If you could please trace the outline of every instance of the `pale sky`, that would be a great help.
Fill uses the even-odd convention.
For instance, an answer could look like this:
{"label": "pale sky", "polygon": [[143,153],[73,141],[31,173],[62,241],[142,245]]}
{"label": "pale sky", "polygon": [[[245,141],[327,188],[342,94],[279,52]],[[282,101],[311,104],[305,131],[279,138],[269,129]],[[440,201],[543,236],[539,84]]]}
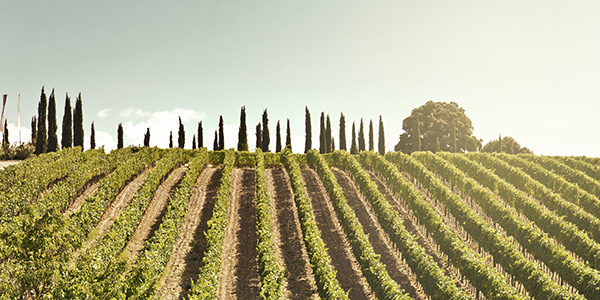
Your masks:
{"label": "pale sky", "polygon": [[23,140],[28,139],[30,119],[36,114],[41,86],[45,86],[48,94],[55,87],[59,127],[62,119],[65,93],[70,93],[73,106],[76,94],[82,92],[86,140],[89,144],[90,122],[95,122],[98,145],[115,148],[117,123],[124,122],[126,144],[142,144],[146,127],[151,127],[151,145],[167,146],[169,130],[177,131],[177,117],[181,116],[186,128],[186,147],[190,149],[197,122],[202,120],[204,125],[204,145],[211,149],[220,114],[225,120],[226,148],[236,147],[240,107],[246,105],[249,144],[255,146],[254,129],[264,109],[268,109],[272,146],[274,151],[276,121],[280,118],[284,134],[286,117],[291,120],[294,152],[304,150],[304,107],[308,106],[312,115],[314,147],[318,147],[318,122],[321,111],[331,116],[336,142],[340,112],[346,114],[348,138],[352,121],[377,119],[382,115],[386,131],[386,149],[392,150],[402,132],[402,121],[415,108],[429,101],[457,102],[472,120],[475,135],[486,142],[499,136],[511,136],[537,154],[600,156],[600,1],[134,1],[19,1],[3,0],[0,4],[0,94],[8,94],[7,112],[11,141],[17,140],[17,94],[21,94]]}

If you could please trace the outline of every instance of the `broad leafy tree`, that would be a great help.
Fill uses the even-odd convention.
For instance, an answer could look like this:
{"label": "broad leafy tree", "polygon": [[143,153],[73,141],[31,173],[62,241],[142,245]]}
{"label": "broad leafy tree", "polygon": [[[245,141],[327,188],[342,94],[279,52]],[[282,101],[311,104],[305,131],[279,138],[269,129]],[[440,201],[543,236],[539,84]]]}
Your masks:
{"label": "broad leafy tree", "polygon": [[517,142],[512,137],[508,136],[503,137],[499,136],[499,139],[490,141],[484,145],[481,151],[484,152],[505,152],[511,154],[532,153],[532,151],[526,147],[523,147]]}
{"label": "broad leafy tree", "polygon": [[403,124],[403,128],[404,132],[400,135],[400,139],[394,148],[397,151],[401,151],[407,153],[411,153],[418,148],[416,135],[420,135],[421,147],[421,151],[451,151],[455,152],[476,151],[481,147],[481,140],[473,136],[473,127],[471,121],[465,114],[465,110],[453,102],[448,103],[444,102],[436,102],[430,101],[425,104],[413,110],[410,116],[404,119]]}

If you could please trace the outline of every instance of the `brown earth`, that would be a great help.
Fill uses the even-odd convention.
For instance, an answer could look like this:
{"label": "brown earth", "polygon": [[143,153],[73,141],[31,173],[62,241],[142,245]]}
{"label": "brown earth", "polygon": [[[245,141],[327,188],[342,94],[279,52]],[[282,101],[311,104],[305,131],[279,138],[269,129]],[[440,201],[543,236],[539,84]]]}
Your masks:
{"label": "brown earth", "polygon": [[301,300],[306,299],[319,299],[315,281],[309,261],[309,259],[303,239],[293,194],[288,174],[284,169],[280,168],[275,169],[266,169],[265,174],[268,193],[271,200],[271,217],[273,229],[273,242],[277,261],[281,264],[281,268],[285,273],[286,284],[284,295],[287,299]]}
{"label": "brown earth", "polygon": [[413,299],[426,299],[426,296],[417,280],[416,275],[411,272],[410,268],[402,262],[401,254],[395,248],[393,244],[379,223],[373,209],[364,196],[359,190],[359,187],[355,185],[354,180],[350,178],[346,172],[336,168],[331,169],[343,191],[345,197],[354,211],[366,234],[368,234],[369,240],[376,253],[380,255],[380,260],[386,267],[386,269],[392,279],[398,283]]}
{"label": "brown earth", "polygon": [[158,228],[168,202],[169,198],[173,195],[178,184],[182,180],[186,170],[186,167],[182,165],[174,169],[163,182],[159,185],[142,218],[133,236],[126,246],[124,252],[131,261],[135,261],[143,248],[145,241],[149,239]]}
{"label": "brown earth", "polygon": [[86,198],[90,196],[97,191],[100,183],[105,177],[109,175],[109,173],[97,175],[85,183],[84,186],[77,191],[70,205],[67,207],[63,213],[64,216],[68,216],[76,211],[81,208],[81,206]]}
{"label": "brown earth", "polygon": [[16,164],[22,161],[20,160],[8,160],[4,161],[0,161],[0,171],[8,166]]}
{"label": "brown earth", "polygon": [[351,246],[348,241],[334,211],[328,194],[318,174],[312,169],[306,168],[302,170],[302,175],[306,185],[306,191],[311,201],[316,222],[332,262],[333,267],[337,272],[336,276],[341,286],[348,294],[350,299],[375,299],[366,280],[361,272],[359,264],[351,251]]}
{"label": "brown earth", "polygon": [[212,210],[214,206],[216,194],[219,186],[221,175],[221,169],[213,167],[206,167],[202,172],[194,186],[192,195],[189,201],[189,207],[185,219],[174,246],[173,252],[158,283],[157,296],[158,299],[178,299],[187,297],[191,284],[191,280],[197,280],[197,273],[201,266],[206,243],[204,233],[207,229],[207,223],[212,215]]}
{"label": "brown earth", "polygon": [[232,190],[228,223],[224,237],[223,250],[221,257],[221,274],[217,294],[219,299],[259,299],[259,291],[260,277],[258,271],[257,246],[258,240],[256,218],[256,174],[254,169],[244,168],[246,169],[234,169],[232,176]]}

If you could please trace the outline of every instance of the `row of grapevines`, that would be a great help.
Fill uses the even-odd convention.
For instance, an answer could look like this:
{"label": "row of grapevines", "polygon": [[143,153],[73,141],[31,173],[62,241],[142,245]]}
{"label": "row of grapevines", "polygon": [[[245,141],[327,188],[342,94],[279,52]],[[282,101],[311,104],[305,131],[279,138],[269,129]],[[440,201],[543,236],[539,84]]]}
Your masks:
{"label": "row of grapevines", "polygon": [[[515,194],[516,191],[503,195],[506,200],[530,219],[538,224],[538,226],[562,243],[565,247],[589,262],[593,268],[600,268],[600,246],[589,237],[583,230],[587,230],[596,239],[600,238],[600,231],[598,227],[600,223],[598,219],[587,213],[574,204],[566,201],[524,173],[502,161],[490,155],[480,153],[480,154],[469,156],[485,165],[496,170],[494,171],[517,188],[521,189],[531,194],[556,213],[551,213],[542,206],[523,194]],[[523,166],[533,164],[527,161],[519,160]],[[579,230],[573,223],[579,226],[583,229]],[[514,199],[515,195],[519,196],[518,200]],[[496,183],[491,187],[496,188]],[[512,161],[513,157],[508,159]],[[506,188],[510,191],[510,187]]]}
{"label": "row of grapevines", "polygon": [[568,166],[572,168],[583,172],[595,180],[600,181],[600,166],[590,164],[584,161],[576,159],[572,157],[553,157],[562,162]]}
{"label": "row of grapevines", "polygon": [[258,148],[255,154],[256,159],[256,195],[257,207],[256,207],[258,231],[258,243],[257,247],[259,271],[261,277],[260,294],[260,299],[281,299],[283,296],[283,291],[284,280],[283,273],[276,260],[273,248],[272,227],[270,214],[271,206],[271,200],[267,193],[265,174],[265,155]]}
{"label": "row of grapevines", "polygon": [[596,217],[600,218],[600,201],[594,196],[584,191],[555,174],[544,169],[537,165],[514,156],[499,155],[495,157],[502,159],[512,166],[520,169],[525,173],[538,182],[533,186],[523,186],[511,178],[503,178],[513,184],[517,187],[533,195],[540,200],[550,197],[558,197],[558,195],[552,193],[550,189],[554,189],[565,199],[579,206]]}
{"label": "row of grapevines", "polygon": [[64,286],[58,286],[56,293],[65,294],[69,298],[80,298],[91,293],[97,296],[105,295],[115,287],[122,273],[125,266],[122,261],[127,258],[117,256],[133,235],[151,200],[161,182],[165,180],[173,169],[187,161],[189,157],[187,152],[179,148],[168,150],[164,157],[157,162],[155,167],[151,170],[143,184],[135,194],[123,212],[117,217],[112,225],[96,246],[90,249],[80,257],[75,269],[70,272],[64,282]]}
{"label": "row of grapevines", "polygon": [[380,261],[379,256],[372,247],[366,234],[354,211],[347,202],[342,190],[324,158],[314,149],[308,152],[308,157],[309,165],[316,167],[330,196],[331,200],[341,224],[345,231],[353,250],[355,256],[361,266],[362,272],[377,296],[381,299],[411,299],[398,284],[389,275],[384,264]]}
{"label": "row of grapevines", "polygon": [[[58,159],[59,159],[65,155],[67,151],[61,151],[57,152],[52,152],[40,155],[34,155],[18,163],[19,164],[10,165],[1,170],[0,171],[0,191],[4,191],[12,187],[15,187],[21,184],[31,176],[35,176],[37,169],[43,166],[54,163]],[[79,150],[81,153],[81,149],[79,146],[75,151]]]}
{"label": "row of grapevines", "polygon": [[[430,153],[421,152],[414,154],[430,168],[467,194],[480,206],[487,215],[500,225],[534,256],[544,262],[551,269],[561,275],[563,279],[579,290],[583,295],[588,296],[598,292],[597,272],[591,268],[586,268],[573,259],[567,252],[562,245],[558,245],[545,233],[536,226],[520,219],[516,211],[507,207],[488,189],[483,187],[476,181],[468,177],[461,171],[440,157]],[[558,297],[581,297],[577,295],[569,295],[564,289],[553,282],[533,265],[526,269],[519,269],[520,265],[526,262],[525,260],[509,261],[504,261],[505,269],[519,279],[532,295],[539,299]],[[497,252],[495,258],[501,263],[508,253],[519,251],[514,247],[510,247],[510,241],[505,239],[496,243],[481,241],[480,245],[487,247],[491,253]],[[466,207],[459,197],[451,192],[437,179],[438,187],[432,190],[444,188],[445,193],[437,195],[438,199],[450,198]],[[590,282],[580,282],[583,278],[590,279]],[[499,251],[504,244],[507,250]],[[471,211],[475,219],[477,215]],[[479,222],[484,222],[481,217]],[[564,268],[559,270],[560,266]]]}
{"label": "row of grapevines", "polygon": [[126,284],[120,290],[125,292],[119,296],[129,299],[146,299],[152,297],[156,291],[158,281],[173,251],[173,247],[185,220],[189,205],[189,201],[192,195],[194,186],[201,172],[208,161],[208,155],[205,147],[201,149],[190,162],[184,178],[171,198],[160,226],[152,238],[146,242],[138,260],[126,277]]}
{"label": "row of grapevines", "polygon": [[236,156],[234,150],[226,150],[224,160],[222,166],[222,175],[219,188],[217,192],[216,200],[212,216],[208,223],[209,225],[205,233],[206,237],[206,247],[202,262],[202,267],[200,268],[198,281],[192,283],[192,285],[189,296],[190,299],[216,299],[221,267],[221,256],[225,231],[228,223],[229,203],[231,194],[232,172],[235,165]]}
{"label": "row of grapevines", "polygon": [[[455,266],[459,268],[462,274],[467,277],[476,288],[483,293],[489,299],[523,299],[522,295],[506,282],[501,274],[493,268],[485,263],[481,257],[465,244],[455,232],[444,222],[442,217],[437,213],[432,205],[421,199],[421,206],[415,205],[417,203],[411,205],[416,214],[432,235],[444,253],[446,253]],[[389,155],[389,159],[423,183],[424,186],[433,193],[435,197],[445,204],[451,211],[455,208],[450,201],[454,202],[443,185],[430,173],[420,164],[406,154],[399,155]],[[463,215],[455,215],[456,219],[461,221],[466,231],[468,227],[464,222]],[[480,227],[484,224],[479,222]]]}
{"label": "row of grapevines", "polygon": [[316,224],[310,200],[306,194],[305,185],[296,156],[287,149],[282,152],[281,159],[287,170],[289,175],[295,201],[298,211],[298,215],[304,240],[310,260],[310,262],[315,278],[319,294],[322,299],[348,299],[347,295],[340,286],[336,277],[336,273],[331,264],[331,259],[327,252],[325,245],[321,238],[319,230]]}
{"label": "row of grapevines", "polygon": [[24,206],[31,202],[45,189],[54,181],[67,175],[76,169],[79,164],[82,163],[83,156],[79,148],[73,148],[54,154],[60,157],[52,163],[40,164],[31,167],[36,170],[35,175],[30,176],[20,184],[14,186],[4,191],[0,192],[0,224],[6,222],[20,213]]}

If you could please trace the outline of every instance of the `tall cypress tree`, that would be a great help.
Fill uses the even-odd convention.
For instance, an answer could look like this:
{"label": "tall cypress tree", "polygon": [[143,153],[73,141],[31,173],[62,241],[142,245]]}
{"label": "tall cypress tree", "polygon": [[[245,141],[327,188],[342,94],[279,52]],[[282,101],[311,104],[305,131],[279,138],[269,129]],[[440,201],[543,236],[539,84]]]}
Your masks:
{"label": "tall cypress tree", "polygon": [[292,150],[291,141],[291,136],[290,121],[288,117],[287,121],[286,138],[286,148],[287,146],[290,150],[290,151]]}
{"label": "tall cypress tree", "polygon": [[312,137],[311,118],[310,113],[306,105],[305,107],[305,149],[304,153],[307,153],[312,147]]}
{"label": "tall cypress tree", "polygon": [[383,155],[385,154],[385,144],[384,127],[382,119],[382,117],[380,114],[379,123],[379,131],[378,136],[379,140],[378,145],[378,149],[380,154]]}
{"label": "tall cypress tree", "polygon": [[213,146],[213,151],[221,150],[219,148],[218,132],[216,129],[215,132]]}
{"label": "tall cypress tree", "polygon": [[366,150],[365,149],[365,139],[364,130],[363,119],[361,118],[360,126],[358,136],[358,152]]}
{"label": "tall cypress tree", "polygon": [[330,145],[331,152],[334,152],[335,150],[335,141],[333,135],[331,138],[331,147]]}
{"label": "tall cypress tree", "polygon": [[198,148],[200,148],[204,147],[203,144],[203,130],[202,121],[200,121],[199,123],[198,121],[197,135],[198,143]]}
{"label": "tall cypress tree", "polygon": [[262,151],[265,152],[270,152],[269,148],[270,140],[270,135],[268,125],[268,116],[267,109],[265,109],[262,116]]}
{"label": "tall cypress tree", "polygon": [[58,149],[57,126],[56,115],[56,104],[55,100],[54,89],[53,89],[49,97],[48,106],[48,134],[47,147],[46,152],[56,152]]}
{"label": "tall cypress tree", "polygon": [[34,146],[36,144],[37,136],[37,120],[36,116],[33,116],[31,122],[31,142]]}
{"label": "tall cypress tree", "polygon": [[150,145],[150,129],[151,128],[147,127],[147,130],[144,136],[144,145],[145,147],[149,147]]}
{"label": "tall cypress tree", "polygon": [[117,149],[122,149],[123,147],[123,130],[122,123],[120,123],[118,124],[117,135]]}
{"label": "tall cypress tree", "polygon": [[373,122],[371,118],[369,126],[369,151],[374,151],[374,135]]}
{"label": "tall cypress tree", "polygon": [[47,101],[46,97],[43,86],[42,88],[40,99],[38,106],[37,132],[36,143],[36,148],[35,153],[39,155],[40,154],[45,153],[46,149],[47,138],[46,125],[46,119]]}
{"label": "tall cypress tree", "polygon": [[257,149],[261,148],[262,150],[262,135],[261,124],[260,121],[256,127],[256,147]]}
{"label": "tall cypress tree", "polygon": [[10,146],[9,137],[9,133],[7,123],[7,119],[5,119],[4,129],[3,136],[3,143],[2,143],[4,147],[8,147]]}
{"label": "tall cypress tree", "polygon": [[61,143],[63,149],[65,148],[72,147],[73,143],[73,129],[72,110],[70,102],[70,98],[67,93],[66,97],[64,109],[64,114],[62,122]]}
{"label": "tall cypress tree", "polygon": [[90,149],[94,149],[96,148],[95,135],[95,131],[94,122],[91,123],[90,140]]}
{"label": "tall cypress tree", "polygon": [[73,117],[73,142],[74,146],[81,146],[83,149],[84,137],[83,120],[82,103],[81,94],[80,92],[76,99],[76,103],[74,112]]}
{"label": "tall cypress tree", "polygon": [[184,148],[185,146],[185,131],[183,123],[182,125],[181,117],[179,117],[179,121],[178,138],[178,147],[180,148]]}
{"label": "tall cypress tree", "polygon": [[172,131],[170,131],[169,140],[169,148],[173,148],[173,138]]}
{"label": "tall cypress tree", "polygon": [[280,125],[280,121],[278,120],[276,127],[276,153],[277,153],[281,152],[282,148],[281,141],[281,134]]}
{"label": "tall cypress tree", "polygon": [[331,123],[329,115],[327,115],[326,118],[325,140],[326,147],[326,151],[327,153],[331,153],[333,151],[331,145],[332,136],[331,127]]}
{"label": "tall cypress tree", "polygon": [[324,112],[322,112],[320,118],[320,125],[319,142],[320,140],[319,147],[319,153],[321,153],[322,154],[327,152],[326,140],[325,133],[325,116]]}
{"label": "tall cypress tree", "polygon": [[247,132],[246,121],[246,117],[245,106],[242,106],[240,114],[240,122],[238,136],[238,145],[237,147],[238,151],[247,151],[248,149]]}
{"label": "tall cypress tree", "polygon": [[346,141],[345,122],[345,117],[343,113],[341,113],[340,119],[339,132],[340,146],[340,150],[344,150],[345,151],[347,150]]}
{"label": "tall cypress tree", "polygon": [[194,133],[192,141],[192,150],[196,150],[197,149],[196,140],[196,136]]}
{"label": "tall cypress tree", "polygon": [[218,144],[219,150],[224,150],[224,127],[223,118],[221,114],[219,121]]}
{"label": "tall cypress tree", "polygon": [[356,135],[355,122],[353,122],[352,125],[352,138],[350,152],[352,154],[357,154],[358,151],[357,146],[356,139]]}

